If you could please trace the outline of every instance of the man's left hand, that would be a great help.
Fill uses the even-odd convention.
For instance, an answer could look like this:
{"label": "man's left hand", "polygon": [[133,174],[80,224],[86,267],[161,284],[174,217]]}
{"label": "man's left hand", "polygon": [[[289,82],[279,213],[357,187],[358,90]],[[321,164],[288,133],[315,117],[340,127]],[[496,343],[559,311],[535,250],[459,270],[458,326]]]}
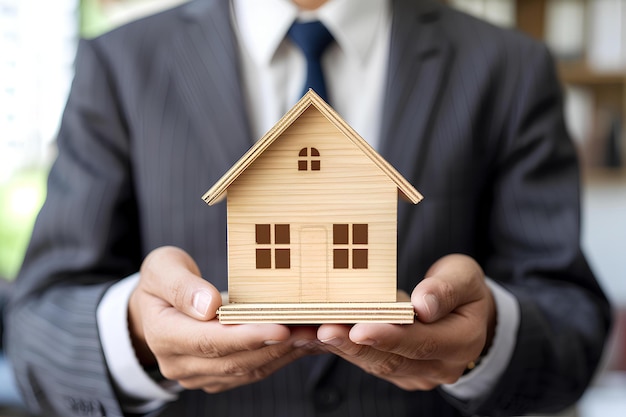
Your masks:
{"label": "man's left hand", "polygon": [[416,287],[410,297],[418,319],[411,325],[360,323],[352,326],[325,324],[318,329],[317,338],[326,345],[330,351],[370,373],[407,390],[430,390],[442,384],[454,383],[491,343],[496,323],[496,308],[493,296],[485,281],[484,273],[476,261],[465,255],[449,255],[437,261],[428,271],[425,278]]}

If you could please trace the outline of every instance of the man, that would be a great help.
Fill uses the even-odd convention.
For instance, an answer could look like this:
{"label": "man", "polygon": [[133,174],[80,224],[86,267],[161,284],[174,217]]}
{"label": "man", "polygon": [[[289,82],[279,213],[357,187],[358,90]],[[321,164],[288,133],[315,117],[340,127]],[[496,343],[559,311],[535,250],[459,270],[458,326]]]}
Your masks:
{"label": "man", "polygon": [[[516,33],[497,29],[430,0],[360,1],[350,0],[310,1],[198,0],[80,45],[76,76],[59,136],[59,157],[50,175],[48,199],[38,220],[11,309],[9,350],[25,400],[34,411],[49,416],[145,414],[183,416],[225,415],[450,416],[473,414],[507,415],[558,410],[573,403],[587,386],[599,359],[610,321],[609,307],[579,248],[578,174],[575,151],[564,129],[560,89],[546,49]],[[410,295],[419,320],[411,326],[372,324],[289,327],[278,325],[219,325],[214,314],[227,287],[225,207],[208,208],[199,198],[299,96],[306,71],[304,58],[286,35],[293,21],[320,19],[336,40],[322,58],[330,102],[346,120],[426,196],[421,205],[399,207],[398,286]]]}

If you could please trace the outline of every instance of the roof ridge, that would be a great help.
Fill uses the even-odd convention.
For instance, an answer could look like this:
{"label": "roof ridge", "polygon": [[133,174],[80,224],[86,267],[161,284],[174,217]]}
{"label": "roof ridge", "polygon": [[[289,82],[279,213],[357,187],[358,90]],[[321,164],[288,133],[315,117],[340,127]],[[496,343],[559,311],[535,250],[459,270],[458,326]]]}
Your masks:
{"label": "roof ridge", "polygon": [[226,194],[227,189],[245,170],[252,163],[291,125],[296,121],[298,117],[312,105],[323,115],[382,170],[396,185],[402,196],[409,201],[416,204],[423,199],[422,195],[390,164],[379,154],[327,103],[314,91],[314,90],[309,89],[301,99],[275,124],[266,133],[262,138],[249,148],[247,152],[201,197],[207,204],[212,205],[220,201]]}

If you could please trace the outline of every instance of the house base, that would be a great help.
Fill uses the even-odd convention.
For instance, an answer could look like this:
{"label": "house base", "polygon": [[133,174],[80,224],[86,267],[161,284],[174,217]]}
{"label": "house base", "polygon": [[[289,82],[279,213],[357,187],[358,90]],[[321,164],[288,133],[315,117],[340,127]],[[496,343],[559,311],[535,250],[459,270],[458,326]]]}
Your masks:
{"label": "house base", "polygon": [[295,303],[285,304],[275,303],[257,304],[247,303],[227,304],[219,308],[217,314],[221,323],[228,324],[261,323],[290,324],[312,324],[335,323],[343,324],[370,323],[413,324],[415,314],[411,302],[397,302],[379,303],[373,302],[371,303]]}

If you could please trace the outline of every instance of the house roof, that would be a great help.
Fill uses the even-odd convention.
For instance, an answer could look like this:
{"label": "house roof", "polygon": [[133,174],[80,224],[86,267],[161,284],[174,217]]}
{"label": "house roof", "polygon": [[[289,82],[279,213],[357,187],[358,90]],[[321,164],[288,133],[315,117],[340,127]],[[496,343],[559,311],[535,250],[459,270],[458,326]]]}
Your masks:
{"label": "house roof", "polygon": [[381,156],[318,95],[311,88],[307,93],[257,142],[201,197],[207,204],[212,205],[220,201],[225,197],[228,187],[290,126],[295,122],[303,112],[313,105],[321,113],[356,146],[395,183],[401,196],[413,204],[419,203],[423,197],[402,175]]}

